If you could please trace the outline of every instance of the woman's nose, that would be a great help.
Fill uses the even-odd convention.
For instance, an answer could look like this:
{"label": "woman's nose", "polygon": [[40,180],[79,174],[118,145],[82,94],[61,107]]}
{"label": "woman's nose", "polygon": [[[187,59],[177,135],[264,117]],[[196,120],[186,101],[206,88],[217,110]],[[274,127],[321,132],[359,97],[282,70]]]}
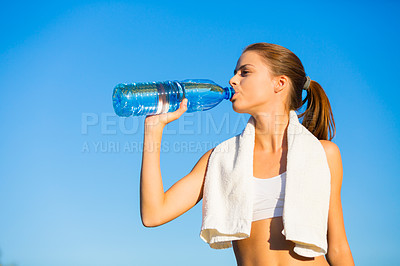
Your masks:
{"label": "woman's nose", "polygon": [[237,85],[236,81],[234,80],[235,76],[233,77],[229,80],[229,84],[233,87]]}

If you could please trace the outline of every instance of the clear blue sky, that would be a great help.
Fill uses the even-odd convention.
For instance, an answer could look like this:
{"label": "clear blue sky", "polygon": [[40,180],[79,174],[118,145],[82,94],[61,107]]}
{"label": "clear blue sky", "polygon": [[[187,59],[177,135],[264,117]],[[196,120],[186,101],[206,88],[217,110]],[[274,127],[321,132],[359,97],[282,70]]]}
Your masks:
{"label": "clear blue sky", "polygon": [[[114,86],[121,82],[180,80],[191,78],[208,78],[226,87],[241,52],[246,45],[256,42],[270,42],[286,46],[300,57],[308,75],[322,85],[330,99],[338,132],[333,140],[341,150],[344,170],[342,200],[346,232],[357,265],[395,265],[398,259],[400,184],[398,163],[400,156],[398,103],[400,87],[398,82],[400,6],[397,1],[320,2],[206,1],[199,2],[181,1],[34,1],[7,1],[0,10],[1,41],[0,46],[0,114],[1,120],[0,141],[0,263],[24,266],[189,265],[235,265],[233,249],[213,250],[199,238],[201,223],[201,202],[179,218],[157,228],[142,227],[139,206],[139,184],[144,117],[117,118],[113,111],[111,97]],[[161,165],[165,190],[188,173],[204,152],[221,142],[241,132],[249,115],[234,113],[228,100],[213,109],[200,113],[187,113],[167,126],[164,132]]]}

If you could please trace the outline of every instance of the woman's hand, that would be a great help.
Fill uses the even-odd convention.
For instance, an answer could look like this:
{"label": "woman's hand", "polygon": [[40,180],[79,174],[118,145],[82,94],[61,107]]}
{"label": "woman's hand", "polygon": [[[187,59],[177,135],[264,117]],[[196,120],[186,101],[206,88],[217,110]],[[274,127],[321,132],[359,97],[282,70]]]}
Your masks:
{"label": "woman's hand", "polygon": [[145,121],[145,129],[161,128],[162,129],[169,123],[173,121],[178,119],[187,109],[187,98],[184,98],[181,102],[179,107],[176,111],[172,112],[154,115],[150,115],[146,116]]}

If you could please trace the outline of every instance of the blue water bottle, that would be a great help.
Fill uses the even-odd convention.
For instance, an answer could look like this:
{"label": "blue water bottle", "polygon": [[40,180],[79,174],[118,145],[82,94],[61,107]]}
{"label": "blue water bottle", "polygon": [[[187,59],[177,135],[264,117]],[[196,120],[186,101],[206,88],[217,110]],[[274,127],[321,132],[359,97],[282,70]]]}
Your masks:
{"label": "blue water bottle", "polygon": [[147,82],[127,84],[118,84],[114,89],[112,98],[114,110],[117,115],[123,117],[147,115],[159,114],[176,111],[179,107],[180,103],[184,98],[188,98],[187,108],[187,112],[205,111],[214,107],[220,103],[223,99],[230,100],[236,91],[231,87],[224,88],[210,80],[206,79],[187,79],[182,81]]}

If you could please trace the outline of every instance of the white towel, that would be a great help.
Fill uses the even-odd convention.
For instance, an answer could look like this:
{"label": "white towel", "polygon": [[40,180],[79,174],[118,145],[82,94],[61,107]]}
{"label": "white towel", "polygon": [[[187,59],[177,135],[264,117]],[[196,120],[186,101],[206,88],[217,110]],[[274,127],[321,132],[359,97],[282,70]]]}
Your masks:
{"label": "white towel", "polygon": [[[305,127],[299,121],[295,111],[291,109],[287,134],[288,142],[287,167],[283,215],[283,222],[284,228],[281,233],[287,238],[295,243],[294,252],[302,256],[311,257],[327,254],[327,227],[330,193],[330,172],[324,148],[318,139]],[[253,212],[253,204],[251,179],[253,175],[253,155],[255,139],[255,121],[251,115],[243,132],[217,145],[210,156],[204,183],[202,213],[202,224],[200,237],[214,249],[223,249],[232,247],[232,240],[246,239],[250,236]]]}

